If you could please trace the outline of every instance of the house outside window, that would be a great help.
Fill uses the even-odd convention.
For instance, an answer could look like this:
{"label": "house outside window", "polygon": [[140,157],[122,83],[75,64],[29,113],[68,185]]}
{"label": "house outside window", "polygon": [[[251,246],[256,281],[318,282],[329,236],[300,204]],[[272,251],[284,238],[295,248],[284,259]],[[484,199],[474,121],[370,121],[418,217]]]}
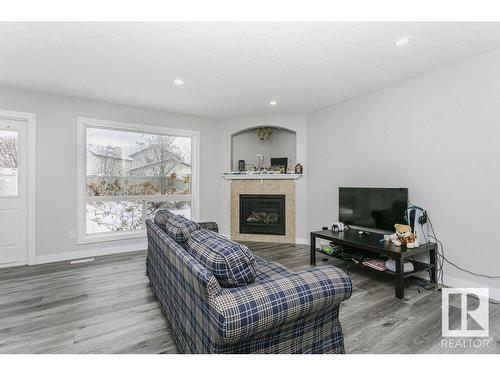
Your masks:
{"label": "house outside window", "polygon": [[160,208],[165,208],[188,218],[197,219],[198,209],[198,162],[199,132],[99,120],[79,118],[79,214],[78,242],[82,243],[131,238],[145,236],[145,219]]}

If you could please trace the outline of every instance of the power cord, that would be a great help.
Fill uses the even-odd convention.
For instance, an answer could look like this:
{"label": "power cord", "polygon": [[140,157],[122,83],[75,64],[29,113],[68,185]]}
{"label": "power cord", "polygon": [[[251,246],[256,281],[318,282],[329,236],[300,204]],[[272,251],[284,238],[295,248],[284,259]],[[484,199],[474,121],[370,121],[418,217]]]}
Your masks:
{"label": "power cord", "polygon": [[[500,277],[500,276],[493,276],[474,272],[463,268],[452,262],[445,257],[441,254],[438,254],[441,258],[449,264],[458,269],[469,274],[476,276],[488,278],[493,279],[499,279]],[[438,239],[433,236],[429,236],[429,238],[436,240],[442,248],[443,247],[442,243]]]}
{"label": "power cord", "polygon": [[[441,282],[435,284],[438,288],[440,283],[442,287],[444,284],[443,279],[444,269],[444,261],[459,270],[478,277],[483,277],[491,279],[500,279],[500,274],[498,277],[497,275],[493,276],[474,272],[459,266],[445,257],[444,252],[444,246],[437,236],[433,225],[429,215],[427,213],[427,232],[429,232],[429,226],[432,232],[432,235],[427,234],[424,232],[424,237],[427,243],[429,238],[435,240],[438,245],[437,248],[436,253],[438,257],[436,268],[437,276],[437,280]],[[500,305],[500,302],[493,302],[490,300],[489,302],[494,305]],[[409,204],[414,206],[410,201]],[[430,269],[429,272],[430,275]]]}
{"label": "power cord", "polygon": [[431,221],[429,217],[428,220],[432,231],[432,235],[429,235],[428,237],[435,240],[438,244],[438,248],[442,249],[440,254],[438,251],[438,254],[442,259],[444,261],[456,268],[462,271],[470,274],[476,276],[483,277],[491,279],[500,279],[500,275],[491,276],[486,274],[478,273],[471,271],[459,266],[453,262],[447,259],[444,255],[444,247],[442,243],[437,237],[435,232]]}
{"label": "power cord", "polygon": [[[428,214],[427,216],[428,224],[429,224],[433,235],[428,235],[428,237],[436,241],[437,245],[438,244],[436,253],[438,256],[438,270],[437,268],[438,276],[437,280],[441,280],[441,285],[444,285],[443,280],[443,271],[444,261],[459,270],[465,272],[474,276],[483,277],[491,279],[500,279],[500,276],[493,276],[475,272],[471,271],[459,266],[453,262],[447,259],[444,254],[444,246],[442,242],[438,239],[431,220]],[[493,305],[500,305],[500,302],[495,302],[490,299],[489,303]]]}

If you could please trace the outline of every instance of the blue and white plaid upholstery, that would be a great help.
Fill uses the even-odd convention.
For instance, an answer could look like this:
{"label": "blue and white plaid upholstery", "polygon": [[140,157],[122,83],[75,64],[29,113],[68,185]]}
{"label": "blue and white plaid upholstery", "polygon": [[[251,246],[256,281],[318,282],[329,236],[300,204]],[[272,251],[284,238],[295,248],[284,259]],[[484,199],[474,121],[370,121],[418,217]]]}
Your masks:
{"label": "blue and white plaid upholstery", "polygon": [[294,274],[291,270],[285,267],[278,263],[274,262],[267,261],[255,255],[257,276],[255,282],[260,283],[267,281],[281,279],[279,278],[287,277]]}
{"label": "blue and white plaid upholstery", "polygon": [[205,266],[216,277],[221,287],[234,287],[243,286],[254,282],[256,276],[255,261],[254,256],[246,246],[234,242],[217,233],[205,229],[201,229],[192,233],[187,244],[187,251]]}
{"label": "blue and white plaid upholstery", "polygon": [[160,209],[155,212],[154,216],[154,220],[155,224],[159,225],[160,227],[165,228],[166,222],[166,220],[170,217],[175,215],[170,211],[166,209]]}
{"label": "blue and white plaid upholstery", "polygon": [[293,272],[283,267],[256,257],[258,272],[268,272],[271,276],[265,277],[258,274],[254,283],[240,287],[222,288],[213,274],[149,218],[147,222],[148,246],[146,269],[153,290],[170,325],[179,351],[186,353],[344,353],[342,330],[338,319],[340,303],[350,297],[352,290],[351,280],[344,272],[334,267],[320,267],[300,272]]}
{"label": "blue and white plaid upholstery", "polygon": [[217,223],[213,222],[201,222],[197,223],[199,224],[201,228],[213,231],[218,233],[218,227]]}
{"label": "blue and white plaid upholstery", "polygon": [[178,215],[173,215],[166,218],[165,226],[165,230],[169,236],[173,238],[176,242],[182,245],[185,245],[191,234],[193,232],[201,229],[200,225],[195,222],[185,218],[185,217]]}

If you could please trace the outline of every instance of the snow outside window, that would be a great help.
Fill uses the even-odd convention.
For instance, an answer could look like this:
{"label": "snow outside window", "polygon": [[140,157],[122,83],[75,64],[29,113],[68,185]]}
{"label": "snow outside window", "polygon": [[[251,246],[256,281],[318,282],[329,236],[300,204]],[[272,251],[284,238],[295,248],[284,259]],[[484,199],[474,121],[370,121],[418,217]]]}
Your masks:
{"label": "snow outside window", "polygon": [[83,237],[97,237],[109,234],[127,234],[136,233],[144,235],[145,219],[162,207],[189,218],[193,218],[193,171],[194,137],[187,135],[176,135],[171,128],[169,133],[144,132],[117,127],[88,124],[84,125],[85,149],[85,165],[84,214]]}

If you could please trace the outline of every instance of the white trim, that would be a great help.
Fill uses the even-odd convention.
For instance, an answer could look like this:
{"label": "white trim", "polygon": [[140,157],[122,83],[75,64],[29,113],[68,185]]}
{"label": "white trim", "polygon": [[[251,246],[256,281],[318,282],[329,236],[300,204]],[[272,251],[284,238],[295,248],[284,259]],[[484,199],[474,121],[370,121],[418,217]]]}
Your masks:
{"label": "white trim", "polygon": [[489,288],[489,298],[497,301],[500,301],[500,289],[490,287],[486,285],[458,278],[451,276],[447,276],[445,273],[443,282],[446,286],[455,288],[459,289],[466,288]]}
{"label": "white trim", "polygon": [[129,201],[143,201],[154,202],[177,201],[181,201],[192,200],[193,198],[192,194],[187,194],[183,195],[152,195],[130,196],[113,196],[93,197],[95,196],[86,197],[86,200],[91,202],[94,201],[124,201],[122,200]]}
{"label": "white trim", "polygon": [[86,157],[87,152],[82,150],[86,150],[86,137],[85,120],[77,117],[77,166],[76,170],[77,174],[77,244],[82,244],[86,238],[85,234],[86,222],[86,188]]}
{"label": "white trim", "polygon": [[295,242],[296,244],[309,245],[309,239],[307,238],[296,237]]}
{"label": "white trim", "polygon": [[34,113],[12,111],[0,109],[0,117],[6,119],[23,121],[27,123],[28,165],[28,176],[27,199],[28,234],[27,243],[27,264],[34,264],[36,256],[36,133],[36,114]]}
{"label": "white trim", "polygon": [[106,129],[114,128],[131,131],[135,131],[143,133],[172,135],[188,137],[199,137],[200,132],[195,130],[180,129],[174,128],[169,128],[161,126],[131,123],[122,122],[106,120],[84,117],[77,117],[78,124],[91,125],[89,126]]}
{"label": "white trim", "polygon": [[79,264],[93,262],[95,261],[95,258],[93,257],[89,258],[84,258],[75,260],[71,260],[70,263],[71,264]]}
{"label": "white trim", "polygon": [[192,189],[191,193],[192,197],[191,204],[191,208],[192,220],[196,221],[200,221],[200,209],[199,211],[200,203],[200,167],[201,163],[200,152],[200,132],[194,131],[192,135],[192,153],[191,157],[192,179]]}
{"label": "white trim", "polygon": [[[9,268],[21,266],[25,266],[28,264],[25,262],[12,262],[8,263],[4,263],[0,264],[0,269],[5,268]],[[31,263],[30,264],[31,266]]]}
{"label": "white trim", "polygon": [[[305,238],[297,237],[295,239],[295,244],[308,245],[309,245],[309,239]],[[229,239],[231,239],[231,236],[229,234],[219,233],[223,236]]]}
{"label": "white trim", "polygon": [[280,180],[284,179],[289,180],[296,180],[303,176],[301,174],[279,173],[273,173],[267,174],[257,173],[253,174],[249,173],[241,173],[243,174],[235,173],[223,173],[223,178],[227,180]]}
{"label": "white trim", "polygon": [[85,250],[73,252],[60,253],[37,256],[35,264],[41,264],[72,260],[86,258],[102,256],[123,253],[146,250],[147,248],[147,241],[141,241],[141,243],[132,245],[118,246],[109,247],[92,250]]}
{"label": "white trim", "polygon": [[90,234],[85,235],[85,237],[78,240],[77,244],[81,245],[86,244],[107,242],[110,241],[125,240],[141,238],[146,238],[146,230],[137,230],[133,231],[128,231],[123,233],[115,232],[100,233]]}
{"label": "white trim", "polygon": [[[145,231],[139,231],[124,233],[110,233],[87,235],[85,228],[86,223],[85,219],[86,205],[87,200],[85,187],[86,183],[86,127],[90,126],[95,128],[114,129],[154,134],[160,134],[189,137],[192,139],[192,152],[191,156],[192,164],[192,195],[183,195],[167,196],[163,197],[165,201],[173,200],[178,197],[181,200],[191,199],[191,219],[195,221],[199,221],[199,217],[200,165],[200,132],[195,130],[177,129],[158,126],[146,125],[105,120],[96,119],[84,117],[77,117],[77,217],[77,244],[83,244],[145,237]],[[121,197],[110,197],[110,201]],[[155,196],[152,201],[159,199]],[[142,196],[140,200],[145,200]]]}

